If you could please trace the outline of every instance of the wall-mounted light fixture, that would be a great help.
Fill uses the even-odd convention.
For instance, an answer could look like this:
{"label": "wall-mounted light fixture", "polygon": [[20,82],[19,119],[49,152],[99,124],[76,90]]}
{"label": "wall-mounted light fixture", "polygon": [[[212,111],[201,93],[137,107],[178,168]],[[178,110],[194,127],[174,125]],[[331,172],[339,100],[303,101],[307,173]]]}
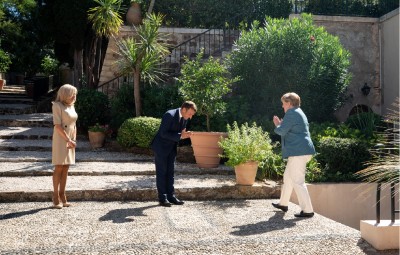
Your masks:
{"label": "wall-mounted light fixture", "polygon": [[370,93],[371,87],[368,86],[367,83],[364,83],[363,87],[361,89],[362,94],[365,96],[366,96]]}

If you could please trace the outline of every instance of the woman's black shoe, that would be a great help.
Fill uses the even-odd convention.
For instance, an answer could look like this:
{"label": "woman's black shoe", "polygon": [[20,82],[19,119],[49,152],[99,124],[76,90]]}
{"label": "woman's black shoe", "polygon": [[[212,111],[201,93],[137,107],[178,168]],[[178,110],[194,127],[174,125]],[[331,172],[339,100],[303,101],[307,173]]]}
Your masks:
{"label": "woman's black shoe", "polygon": [[283,211],[283,212],[287,212],[288,210],[288,206],[284,206],[280,205],[277,203],[272,203],[272,204],[274,207],[279,209]]}

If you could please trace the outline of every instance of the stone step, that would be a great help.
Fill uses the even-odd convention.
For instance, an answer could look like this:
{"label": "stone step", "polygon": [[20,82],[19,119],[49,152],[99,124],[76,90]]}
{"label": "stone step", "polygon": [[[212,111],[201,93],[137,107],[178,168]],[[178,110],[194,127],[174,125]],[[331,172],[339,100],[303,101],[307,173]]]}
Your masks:
{"label": "stone step", "polygon": [[13,104],[21,104],[34,105],[37,103],[33,101],[34,100],[26,97],[27,96],[20,95],[18,96],[14,95],[4,96],[6,95],[1,95],[0,100],[0,105],[3,104],[8,104],[6,105]]}
{"label": "stone step", "polygon": [[[146,161],[144,162],[79,162],[75,165],[71,165],[69,172],[69,175],[78,176],[98,176],[113,175],[122,176],[145,175],[155,175],[155,164],[151,161]],[[0,177],[14,177],[37,176],[48,176],[52,175],[54,167],[50,162],[13,162],[11,165],[10,162],[0,162]],[[183,175],[202,175],[206,174],[211,175],[234,175],[234,171],[233,168],[227,166],[221,165],[217,168],[207,169],[200,168],[195,164],[181,163],[177,163],[175,167],[175,173]]]}
{"label": "stone step", "polygon": [[[76,154],[76,162],[152,162],[155,158],[152,156],[141,155],[125,152],[110,152],[103,148],[94,150],[78,152]],[[51,162],[51,151],[0,151],[0,162],[39,162]]]}
{"label": "stone step", "polygon": [[0,139],[50,139],[52,138],[53,128],[47,127],[10,127],[0,126]]}
{"label": "stone step", "polygon": [[[32,140],[18,139],[0,139],[0,150],[5,151],[51,151],[52,149],[52,140],[48,139],[36,139]],[[76,152],[88,151],[92,151],[93,150],[89,142],[90,141],[83,141],[81,140],[77,142]]]}
{"label": "stone step", "polygon": [[[141,175],[119,176],[114,175],[96,176],[80,176],[72,175],[68,177],[67,192],[69,200],[76,200],[118,201],[131,200],[140,201],[157,200],[156,181],[155,175]],[[233,199],[259,199],[278,198],[280,193],[280,187],[274,182],[258,182],[251,186],[246,186],[236,185],[235,177],[231,175],[205,175],[175,175],[175,192],[180,199],[189,200],[210,200]],[[52,178],[48,176],[28,177],[0,177],[0,202],[16,202],[51,201],[52,195]]]}
{"label": "stone step", "polygon": [[11,103],[7,104],[0,104],[0,115],[16,115],[27,114],[31,114],[36,112],[36,105],[26,104],[14,103]]}
{"label": "stone step", "polygon": [[[53,123],[52,114],[50,113],[33,113],[31,114],[12,114],[0,115],[0,126],[15,127],[53,127]],[[0,110],[1,112],[1,107]]]}

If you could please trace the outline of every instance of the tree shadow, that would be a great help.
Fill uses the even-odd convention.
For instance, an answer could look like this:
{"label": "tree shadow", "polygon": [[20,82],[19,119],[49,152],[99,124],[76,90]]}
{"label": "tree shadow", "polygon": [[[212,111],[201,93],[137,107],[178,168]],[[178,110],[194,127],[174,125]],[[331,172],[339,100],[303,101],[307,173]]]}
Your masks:
{"label": "tree shadow", "polygon": [[135,220],[129,217],[131,217],[148,216],[142,212],[145,210],[155,207],[159,206],[157,205],[149,205],[151,206],[139,207],[141,208],[136,208],[118,209],[109,211],[107,214],[99,218],[99,221],[111,221],[114,223],[124,223],[133,221]]}
{"label": "tree shadow", "polygon": [[51,209],[51,207],[45,207],[47,208],[42,208],[34,209],[26,211],[17,212],[5,214],[4,215],[0,215],[0,220],[5,220],[10,219],[17,218],[25,216],[34,214],[39,212],[40,211],[44,210]]}
{"label": "tree shadow", "polygon": [[238,229],[230,233],[233,235],[240,236],[246,236],[262,234],[267,232],[279,230],[287,228],[290,228],[295,226],[297,221],[302,220],[297,218],[291,219],[286,220],[283,218],[284,214],[283,212],[276,212],[273,216],[266,221],[262,221],[254,224],[250,224],[239,226],[235,226],[232,228],[238,228]]}

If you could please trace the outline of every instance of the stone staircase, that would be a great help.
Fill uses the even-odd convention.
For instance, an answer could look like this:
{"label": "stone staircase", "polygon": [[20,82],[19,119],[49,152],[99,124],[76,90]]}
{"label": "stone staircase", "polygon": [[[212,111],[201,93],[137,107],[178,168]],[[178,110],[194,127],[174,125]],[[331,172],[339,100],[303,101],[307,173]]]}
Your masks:
{"label": "stone staircase", "polygon": [[[51,138],[53,130],[51,113],[35,113],[35,103],[25,97],[22,87],[12,86],[0,92],[0,107],[2,111],[0,117],[0,202],[31,201],[51,201],[52,189]],[[105,147],[100,149],[92,149],[85,134],[78,134],[78,146],[76,150],[76,165],[71,166],[67,187],[68,196],[70,200],[98,200],[105,201],[134,200],[139,201],[156,200],[155,168],[152,156],[138,154],[121,150],[114,141],[108,141]],[[252,187],[235,185],[235,178],[233,169],[222,165],[215,169],[201,169],[194,164],[178,162],[176,166],[175,186],[177,195],[181,198],[187,200],[203,200],[253,198],[275,198],[279,196],[279,187],[273,182],[259,182]]]}

